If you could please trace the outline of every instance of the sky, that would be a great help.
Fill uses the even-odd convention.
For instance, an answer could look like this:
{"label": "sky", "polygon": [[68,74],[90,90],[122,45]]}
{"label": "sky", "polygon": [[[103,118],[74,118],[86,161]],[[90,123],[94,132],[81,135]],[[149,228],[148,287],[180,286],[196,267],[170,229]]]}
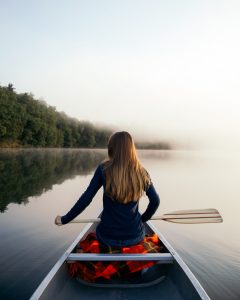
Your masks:
{"label": "sky", "polygon": [[112,126],[118,130],[128,130],[137,138],[148,140],[167,140],[186,145],[196,144],[200,146],[207,142],[218,145],[218,143],[229,144],[239,142],[240,124],[240,0],[234,0],[123,0],[119,1],[105,0],[74,1],[50,0],[34,1],[0,0],[0,85],[12,83],[18,92],[32,92],[37,99],[43,99],[50,105],[72,117],[94,123]]}

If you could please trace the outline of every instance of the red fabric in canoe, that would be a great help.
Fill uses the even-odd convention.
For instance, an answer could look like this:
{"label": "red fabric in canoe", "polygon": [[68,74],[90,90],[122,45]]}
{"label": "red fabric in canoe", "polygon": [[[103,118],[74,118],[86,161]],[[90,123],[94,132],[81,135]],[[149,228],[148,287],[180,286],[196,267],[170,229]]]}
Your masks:
{"label": "red fabric in canoe", "polygon": [[[114,261],[110,262],[106,261],[100,262],[102,261],[90,261],[86,262],[76,262],[69,264],[69,272],[72,277],[79,277],[86,281],[92,282],[96,282],[102,278],[108,279],[121,278],[127,278],[131,277],[138,272],[145,268],[152,266],[156,262],[148,261]],[[161,249],[160,241],[157,235],[155,234],[152,236],[147,236],[138,244],[133,246],[123,247],[111,247],[101,244],[97,241],[95,233],[90,233],[85,240],[81,241],[77,246],[75,252],[78,253],[107,253],[111,254],[122,253],[126,254],[141,253],[159,253]]]}

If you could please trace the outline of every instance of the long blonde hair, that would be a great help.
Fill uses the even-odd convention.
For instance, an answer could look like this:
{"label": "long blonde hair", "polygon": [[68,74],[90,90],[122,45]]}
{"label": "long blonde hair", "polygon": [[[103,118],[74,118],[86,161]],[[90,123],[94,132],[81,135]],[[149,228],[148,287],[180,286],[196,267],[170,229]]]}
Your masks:
{"label": "long blonde hair", "polygon": [[141,164],[137,157],[135,146],[133,140],[131,136],[128,132],[123,131],[121,132],[117,132],[110,137],[108,144],[108,152],[109,160],[105,162],[104,166],[104,170],[106,177],[106,192],[110,197],[119,202],[123,203],[127,203],[133,201],[138,201],[143,194],[147,187],[150,183],[150,178],[148,174]]}

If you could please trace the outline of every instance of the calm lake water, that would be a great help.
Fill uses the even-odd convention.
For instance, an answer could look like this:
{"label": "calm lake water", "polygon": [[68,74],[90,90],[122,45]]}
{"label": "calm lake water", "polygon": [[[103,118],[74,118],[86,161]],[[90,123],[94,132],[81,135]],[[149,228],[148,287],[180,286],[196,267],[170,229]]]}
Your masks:
{"label": "calm lake water", "polygon": [[[96,167],[106,156],[106,151],[102,150],[17,150],[17,151],[0,151],[0,292],[0,299],[28,299],[42,280],[80,231],[83,225],[75,224],[58,227],[54,225],[54,219],[57,214],[63,214],[67,212],[86,188]],[[162,231],[170,242],[180,254],[206,290],[211,299],[240,299],[240,203],[240,154],[215,152],[142,150],[138,152],[142,163],[149,172],[161,199],[161,203],[156,215],[177,210],[200,208],[218,208],[225,222],[219,224],[204,224],[186,225],[169,223],[162,221],[154,221],[154,225]],[[91,204],[81,216],[86,217],[95,217],[102,206],[101,195],[103,191],[99,191]],[[140,203],[141,211],[145,208],[148,202],[144,196]]]}

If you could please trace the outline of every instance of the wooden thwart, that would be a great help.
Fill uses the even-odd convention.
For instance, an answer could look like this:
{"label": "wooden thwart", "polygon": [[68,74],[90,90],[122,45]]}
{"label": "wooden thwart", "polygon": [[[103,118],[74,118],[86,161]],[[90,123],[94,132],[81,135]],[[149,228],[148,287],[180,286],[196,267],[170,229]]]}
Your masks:
{"label": "wooden thwart", "polygon": [[72,253],[67,257],[67,262],[84,261],[158,261],[162,263],[171,263],[173,262],[173,258],[171,254],[169,253],[158,253],[138,254],[105,254],[99,253],[101,254],[95,253],[97,254],[87,253]]}

